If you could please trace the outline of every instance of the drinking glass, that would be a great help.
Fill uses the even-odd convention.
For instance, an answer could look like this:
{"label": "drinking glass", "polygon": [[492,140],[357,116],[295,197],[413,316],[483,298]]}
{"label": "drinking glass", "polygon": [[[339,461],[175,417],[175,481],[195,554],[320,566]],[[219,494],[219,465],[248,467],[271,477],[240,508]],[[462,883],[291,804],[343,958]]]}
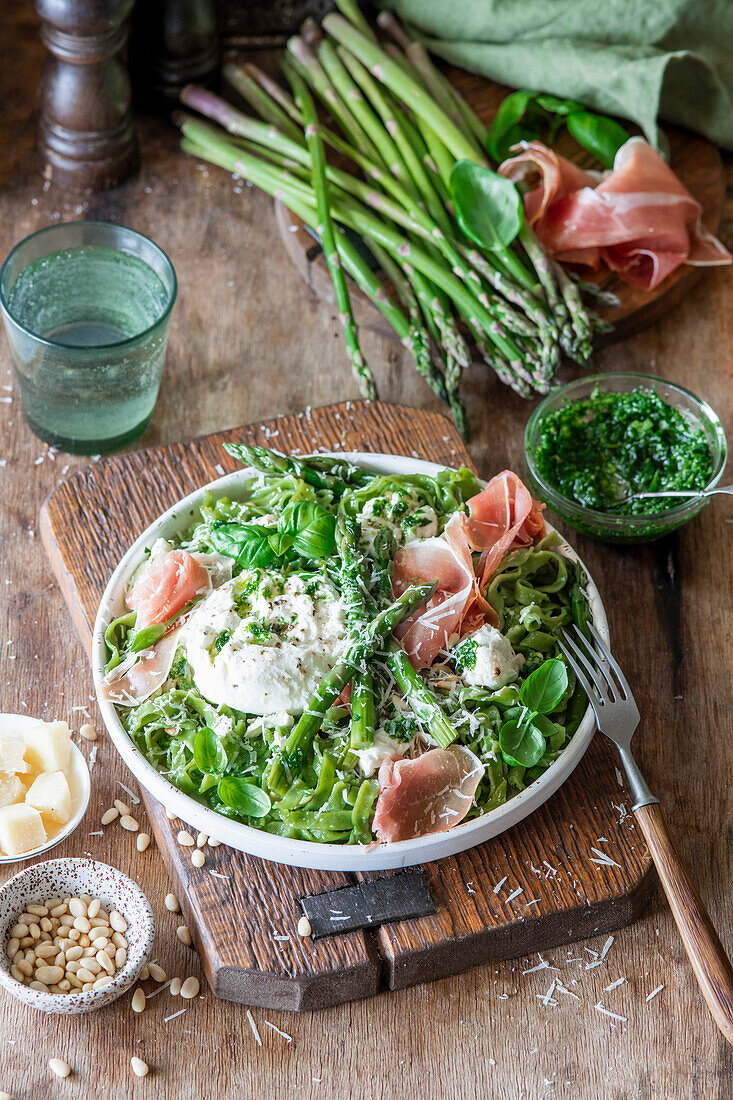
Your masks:
{"label": "drinking glass", "polygon": [[90,454],[116,450],[138,436],[149,424],[158,395],[177,283],[175,271],[168,257],[153,241],[131,229],[101,222],[69,222],[41,230],[15,245],[0,270],[0,303],[25,416],[35,434],[59,449],[73,453]]}

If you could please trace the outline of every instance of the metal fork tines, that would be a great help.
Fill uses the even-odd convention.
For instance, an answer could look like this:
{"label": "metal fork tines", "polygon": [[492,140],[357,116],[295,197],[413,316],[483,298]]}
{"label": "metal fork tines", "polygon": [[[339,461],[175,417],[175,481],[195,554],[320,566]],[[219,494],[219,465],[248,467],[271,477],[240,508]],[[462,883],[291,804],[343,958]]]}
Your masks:
{"label": "metal fork tines", "polygon": [[577,626],[573,626],[573,634],[565,630],[558,644],[568,663],[586,692],[596,718],[598,727],[619,749],[634,798],[634,808],[659,802],[651,793],[630,752],[631,739],[640,719],[639,711],[628,683],[620,667],[593,624],[588,623],[589,638]]}

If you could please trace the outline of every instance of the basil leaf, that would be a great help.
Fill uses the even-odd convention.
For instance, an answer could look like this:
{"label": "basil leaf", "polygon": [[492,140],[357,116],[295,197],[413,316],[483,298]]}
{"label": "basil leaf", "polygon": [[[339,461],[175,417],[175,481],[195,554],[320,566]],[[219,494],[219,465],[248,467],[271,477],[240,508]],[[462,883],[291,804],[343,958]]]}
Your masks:
{"label": "basil leaf", "polygon": [[193,748],[194,763],[199,770],[205,774],[212,775],[222,775],[228,762],[226,753],[220,740],[210,727],[204,727],[195,737]]}
{"label": "basil leaf", "polygon": [[567,121],[567,127],[569,132],[581,146],[590,152],[607,168],[612,168],[617,151],[628,140],[629,135],[622,125],[613,119],[582,110],[569,114]]}
{"label": "basil leaf", "polygon": [[457,219],[464,233],[480,247],[500,251],[504,250],[517,236],[523,224],[523,208],[520,193],[511,181],[486,168],[467,160],[457,161],[452,170],[450,180],[450,188]]}
{"label": "basil leaf", "polygon": [[294,536],[289,532],[276,529],[269,534],[268,541],[270,546],[277,556],[281,556],[287,552],[292,546],[294,541]]}
{"label": "basil leaf", "polygon": [[562,116],[566,116],[572,113],[585,110],[582,103],[569,99],[562,99],[550,94],[543,93],[535,96],[534,101],[538,106],[548,113]]}
{"label": "basil leaf", "polygon": [[520,90],[513,93],[503,100],[494,118],[488,137],[488,148],[493,158],[499,163],[508,157],[511,146],[521,139],[519,132],[518,124],[524,117],[535,94],[527,90]]}
{"label": "basil leaf", "polygon": [[545,661],[542,665],[529,675],[520,688],[520,701],[530,710],[540,714],[549,714],[556,708],[563,696],[568,686],[568,676],[566,667],[563,661],[557,658]]}
{"label": "basil leaf", "polygon": [[283,524],[293,536],[292,547],[300,556],[311,559],[323,558],[332,554],[335,548],[335,537],[336,519],[334,515],[315,502],[304,501],[297,504],[287,511],[283,519]]}
{"label": "basil leaf", "polygon": [[213,526],[210,535],[211,544],[217,552],[233,558],[244,568],[265,567],[274,561],[276,554],[269,542],[272,528],[255,524],[241,524],[234,522],[226,522]]}
{"label": "basil leaf", "polygon": [[504,759],[511,766],[517,765],[527,768],[533,767],[542,757],[546,750],[546,743],[545,738],[537,726],[532,722],[521,724],[507,722],[500,728],[499,741]]}
{"label": "basil leaf", "polygon": [[233,776],[227,776],[220,781],[217,788],[219,797],[224,804],[243,816],[260,818],[267,816],[271,807],[271,800],[265,791],[246,780]]}

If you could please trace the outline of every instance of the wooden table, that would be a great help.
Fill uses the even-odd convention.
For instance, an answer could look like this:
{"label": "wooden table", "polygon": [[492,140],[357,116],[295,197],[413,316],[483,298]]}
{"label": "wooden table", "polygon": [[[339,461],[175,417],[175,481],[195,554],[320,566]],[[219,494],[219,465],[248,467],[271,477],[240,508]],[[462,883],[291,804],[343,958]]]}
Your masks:
{"label": "wooden table", "polygon": [[[664,899],[658,896],[643,919],[618,933],[601,965],[591,966],[606,937],[545,953],[546,970],[537,956],[479,968],[461,976],[312,1015],[254,1012],[263,1046],[258,1047],[243,1007],[217,1002],[206,987],[184,1016],[165,1022],[183,1004],[163,991],[136,1017],[127,997],[100,1013],[81,1018],[41,1017],[4,996],[0,1016],[0,1086],[19,1100],[142,1096],[181,1097],[388,1097],[633,1098],[729,1097],[733,1091],[733,1055],[706,1013]],[[169,441],[358,395],[346,365],[338,321],[324,304],[312,300],[281,249],[270,199],[180,154],[175,133],[159,122],[140,121],[143,174],[121,190],[83,200],[45,186],[33,163],[33,94],[43,55],[30,5],[4,5],[0,20],[0,255],[30,232],[54,222],[83,217],[116,221],[151,235],[169,252],[181,280],[164,380],[155,418],[140,446]],[[644,711],[638,752],[651,784],[659,793],[725,944],[733,950],[733,866],[731,862],[732,582],[730,507],[721,500],[673,539],[639,549],[613,549],[582,540],[577,541],[606,598],[615,646]],[[37,538],[38,506],[64,475],[86,461],[50,452],[25,426],[4,340],[0,345],[0,670],[2,710],[68,718],[77,730],[86,709],[99,726],[88,665]],[[733,434],[733,273],[721,268],[707,273],[676,313],[627,343],[597,356],[598,367],[655,371],[706,396]],[[155,848],[139,856],[131,836],[113,827],[98,835],[100,814],[129,778],[100,727],[90,812],[72,840],[53,854],[91,853],[137,878],[155,907],[159,930],[157,954],[170,975],[199,973],[196,957],[175,938],[176,919],[162,908],[168,880]],[[465,391],[473,430],[471,452],[483,473],[522,464],[521,430],[530,408],[476,366],[468,375]],[[384,399],[425,407],[438,407],[399,346],[367,334],[363,342]],[[75,1074],[64,1082],[52,1077],[46,1060],[53,1055],[67,1058]],[[131,1054],[143,1056],[154,1069],[148,1080],[137,1081],[128,1067]],[[565,989],[544,997],[557,976]],[[733,222],[721,234],[733,245]],[[602,1014],[599,1004],[627,1021]]]}

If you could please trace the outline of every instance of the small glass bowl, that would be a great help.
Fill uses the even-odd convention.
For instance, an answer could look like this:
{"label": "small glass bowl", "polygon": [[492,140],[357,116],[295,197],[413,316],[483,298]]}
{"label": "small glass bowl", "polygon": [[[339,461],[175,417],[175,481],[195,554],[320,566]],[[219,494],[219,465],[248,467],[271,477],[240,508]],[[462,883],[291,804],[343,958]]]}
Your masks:
{"label": "small glass bowl", "polygon": [[719,482],[725,466],[727,454],[726,436],[719,418],[710,405],[684,388],[661,378],[639,373],[610,373],[585,377],[561,387],[549,394],[534,410],[526,426],[524,444],[530,483],[536,495],[573,528],[584,534],[606,542],[631,544],[653,541],[681,526],[702,510],[709,498],[691,498],[686,502],[659,513],[647,515],[620,515],[583,506],[565,497],[542,477],[537,468],[536,456],[539,439],[545,417],[571,401],[588,398],[597,385],[601,392],[627,393],[638,387],[655,390],[659,397],[677,409],[690,422],[704,431],[712,452],[714,467],[712,476],[705,488],[712,488]]}

